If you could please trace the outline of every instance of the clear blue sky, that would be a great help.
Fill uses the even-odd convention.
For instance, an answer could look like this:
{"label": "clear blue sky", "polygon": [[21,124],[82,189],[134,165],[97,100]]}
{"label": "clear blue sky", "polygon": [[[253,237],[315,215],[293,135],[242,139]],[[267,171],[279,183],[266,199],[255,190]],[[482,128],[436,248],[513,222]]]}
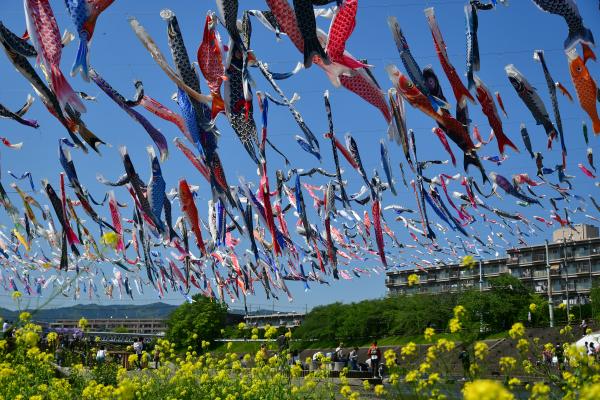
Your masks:
{"label": "clear blue sky", "polygon": [[[551,152],[545,149],[546,137],[516,94],[505,75],[504,65],[512,63],[536,86],[549,111],[551,107],[541,67],[532,57],[534,49],[544,49],[548,66],[553,76],[575,94],[562,45],[568,31],[562,18],[541,12],[530,0],[510,2],[510,6],[479,12],[479,37],[482,69],[478,74],[492,91],[500,91],[510,118],[503,120],[506,133],[521,150],[520,156],[508,149],[509,159],[498,167],[487,161],[482,161],[488,172],[494,171],[509,178],[512,174],[526,172],[535,177],[535,164],[526,153],[519,132],[519,123],[526,122],[535,151],[544,152],[546,167],[558,164],[560,148],[557,142]],[[208,0],[179,0],[117,1],[99,18],[91,48],[91,64],[110,84],[127,97],[133,95],[133,80],[142,79],[147,94],[176,110],[178,106],[169,99],[176,88],[153,61],[133,33],[127,21],[128,16],[137,16],[170,60],[166,37],[166,23],[158,16],[161,9],[169,7],[176,13],[192,60],[201,39],[206,10],[216,10],[215,2]],[[433,5],[453,63],[461,76],[465,70],[465,21],[463,7],[466,1],[362,0],[359,6],[356,28],[346,47],[356,58],[366,58],[374,67],[373,72],[384,90],[392,86],[383,67],[390,62],[402,67],[386,21],[391,14],[397,17],[417,61],[422,68],[431,63],[440,78],[447,98],[453,102],[452,91],[439,65],[423,9]],[[371,176],[374,168],[383,176],[379,158],[379,140],[386,135],[386,124],[376,109],[346,90],[333,88],[321,70],[313,67],[279,83],[289,98],[295,91],[302,97],[296,106],[319,139],[328,127],[323,105],[323,91],[330,90],[337,136],[351,131],[358,143],[365,168]],[[150,172],[145,147],[152,144],[146,132],[92,83],[88,84],[78,77],[69,79],[75,89],[98,97],[96,102],[87,103],[88,111],[84,118],[91,130],[112,146],[102,148],[102,156],[72,151],[81,182],[97,198],[102,198],[107,188],[96,182],[96,173],[113,180],[123,172],[118,150],[119,145],[126,145],[138,171],[146,180]],[[15,142],[25,142],[22,151],[0,148],[2,181],[6,188],[12,180],[7,171],[32,173],[38,190],[40,180],[47,177],[56,188],[61,170],[57,155],[57,140],[65,135],[64,130],[38,100],[26,116],[39,121],[41,127],[36,130],[5,120],[0,120],[0,134]],[[302,283],[287,282],[296,300],[290,305],[283,294],[275,308],[300,310],[335,301],[347,302],[385,296],[384,275],[373,274],[370,278],[334,281],[330,287],[311,284],[311,291],[304,292]],[[600,145],[591,132],[591,123],[580,107],[559,95],[559,99],[569,155],[567,172],[574,176],[575,193],[598,195],[599,189],[576,167],[579,162],[586,164],[586,149],[581,132],[581,121],[586,120],[590,129],[590,142],[600,166]],[[168,189],[175,187],[179,178],[186,177],[191,184],[199,184],[203,189],[197,202],[201,215],[206,218],[206,202],[210,196],[206,183],[170,141],[181,133],[172,125],[140,110],[168,138],[170,157],[162,166]],[[257,21],[253,20],[252,46],[257,56],[277,71],[290,71],[302,57],[286,36],[279,41]],[[269,136],[298,168],[310,168],[319,164],[311,156],[299,149],[293,137],[301,133],[287,109],[271,105],[269,117]],[[222,134],[219,145],[229,184],[235,183],[239,175],[256,182],[255,167],[222,115],[217,122]],[[419,159],[446,159],[447,155],[431,131],[434,123],[418,111],[407,107],[408,127],[415,130]],[[12,66],[4,56],[0,56],[0,102],[12,109],[18,108],[32,90],[29,84]],[[396,198],[386,191],[382,205],[399,204],[416,210],[414,194],[402,186],[398,162],[405,163],[400,146],[388,143],[398,194]],[[25,29],[22,0],[0,1],[0,15],[5,25],[19,34]],[[521,208],[510,196],[489,201],[506,211],[519,211],[530,217],[537,214],[549,220],[550,206]],[[579,0],[578,5],[587,25],[600,40],[600,18],[597,2]],[[74,30],[63,1],[51,0],[61,30]],[[349,194],[358,191],[363,180],[341,159]],[[471,117],[486,138],[490,129],[479,107],[470,106]],[[68,74],[78,45],[70,44],[63,52],[62,69]],[[447,165],[426,170],[426,175],[463,173],[461,166]],[[412,240],[401,224],[391,223],[398,240],[412,244]],[[333,171],[329,144],[321,139],[324,158],[321,166]],[[263,0],[243,0],[240,9],[267,9]],[[272,183],[275,169],[283,167],[280,156],[269,153]],[[252,70],[258,89],[273,92],[257,70]],[[136,302],[149,302],[159,300],[150,287],[143,296],[136,295]],[[269,304],[257,284],[257,296],[248,300],[253,306]],[[74,304],[71,298],[60,296],[51,302],[52,307]],[[480,150],[480,155],[498,155],[496,142]],[[169,293],[163,301],[179,303],[184,299],[177,293]],[[0,293],[0,306],[13,306],[9,294]],[[591,61],[588,66],[593,77],[600,78],[600,67]],[[490,231],[478,223],[474,230],[484,239]],[[527,239],[531,243],[538,243],[550,236],[549,232]],[[126,189],[116,189],[117,198],[130,202]],[[327,31],[330,21],[319,17],[318,26]],[[361,267],[376,267],[379,261],[373,257]],[[573,222],[585,222],[583,214],[574,214]],[[112,265],[101,265],[107,275],[112,275]],[[463,159],[459,149],[452,144],[457,160]],[[312,201],[305,191],[306,206],[312,209]],[[117,295],[113,303],[132,303],[129,298],[119,301]],[[444,225],[429,209],[429,218]],[[590,204],[587,213],[600,217]],[[450,191],[464,191],[459,185],[452,185]],[[45,196],[38,193],[37,200],[47,204]],[[17,195],[10,194],[15,204],[21,205]],[[398,252],[386,239],[387,250]],[[179,203],[173,205],[175,215],[179,215]],[[479,172],[472,168],[471,173],[479,181]],[[8,225],[9,221],[2,210],[2,222]],[[311,184],[327,183],[316,177]],[[107,217],[109,208],[97,209]],[[83,296],[77,303],[88,303],[87,296]],[[226,31],[219,26],[222,37],[227,40]],[[288,224],[292,227],[296,220],[288,217]],[[102,297],[92,302],[111,302]],[[423,253],[423,258],[433,261],[431,256]],[[202,79],[202,91],[208,91]],[[516,239],[505,233],[506,240]],[[394,215],[386,214],[388,222]],[[124,217],[132,211],[122,211]],[[39,300],[31,299],[32,306]]]}

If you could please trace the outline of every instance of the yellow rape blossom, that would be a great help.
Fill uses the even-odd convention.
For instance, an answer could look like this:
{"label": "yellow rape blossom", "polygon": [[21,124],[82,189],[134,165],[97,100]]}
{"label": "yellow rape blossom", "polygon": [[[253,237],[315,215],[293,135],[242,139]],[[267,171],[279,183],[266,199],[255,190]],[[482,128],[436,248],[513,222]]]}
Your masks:
{"label": "yellow rape blossom", "polygon": [[538,307],[537,304],[533,303],[532,302],[529,306],[529,310],[533,315],[536,312]]}
{"label": "yellow rape blossom", "polygon": [[463,395],[465,400],[513,400],[514,396],[500,383],[498,381],[488,380],[475,380],[475,381],[466,383],[463,390]]}
{"label": "yellow rape blossom", "polygon": [[435,330],[433,328],[429,327],[425,329],[424,334],[424,338],[429,341],[430,340],[432,339],[435,334]]}
{"label": "yellow rape blossom", "polygon": [[417,345],[413,342],[409,342],[409,343],[402,347],[401,350],[401,355],[404,356],[411,356],[415,354],[417,349]]}
{"label": "yellow rape blossom", "polygon": [[519,322],[518,322],[514,324],[513,325],[509,331],[509,334],[512,339],[516,339],[523,336],[525,332],[525,328],[523,324]]}
{"label": "yellow rape blossom", "polygon": [[407,278],[407,282],[409,286],[412,286],[420,283],[420,277],[416,274],[410,274]]}
{"label": "yellow rape blossom", "polygon": [[449,328],[451,333],[455,333],[461,330],[462,328],[460,321],[456,318],[452,318],[449,322]]}
{"label": "yellow rape blossom", "polygon": [[531,390],[531,393],[530,400],[544,400],[549,399],[550,395],[550,387],[542,382],[539,382],[534,384]]}

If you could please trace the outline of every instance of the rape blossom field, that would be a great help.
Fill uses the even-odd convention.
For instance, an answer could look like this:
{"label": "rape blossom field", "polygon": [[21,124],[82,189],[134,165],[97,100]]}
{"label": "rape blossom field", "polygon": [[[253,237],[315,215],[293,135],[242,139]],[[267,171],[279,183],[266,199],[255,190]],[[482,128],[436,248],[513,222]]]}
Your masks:
{"label": "rape blossom field", "polygon": [[[129,370],[110,361],[93,365],[73,364],[69,369],[56,365],[54,352],[59,338],[55,331],[43,336],[41,327],[31,322],[31,314],[23,311],[14,328],[0,340],[0,399],[124,399],[228,399],[350,399],[369,398],[392,399],[440,399],[462,398],[470,400],[530,398],[535,399],[596,399],[600,397],[600,362],[573,345],[564,345],[561,363],[558,369],[533,361],[532,355],[544,351],[556,352],[552,344],[544,344],[537,338],[527,338],[524,325],[516,322],[510,330],[507,338],[518,351],[519,357],[503,356],[498,361],[501,375],[490,379],[490,347],[483,341],[475,341],[471,347],[473,356],[465,381],[455,379],[446,356],[463,343],[436,336],[434,329],[426,328],[422,338],[432,344],[423,346],[410,342],[396,351],[389,349],[384,352],[385,372],[382,380],[364,379],[361,384],[348,377],[347,368],[334,378],[330,370],[331,359],[322,356],[318,361],[319,367],[311,371],[305,370],[302,360],[292,364],[289,352],[265,347],[253,354],[239,354],[231,350],[232,344],[228,343],[226,351],[214,351],[209,342],[197,337],[201,350],[176,350],[175,344],[161,338],[157,341],[152,352],[160,355],[156,367],[151,353],[145,351],[138,369]],[[454,317],[448,323],[449,329],[464,341],[468,340],[464,306],[454,308]],[[571,326],[567,325],[560,332],[567,341],[574,338]],[[136,367],[137,357],[132,353],[128,359],[130,367]],[[270,337],[276,332],[268,329],[265,336]],[[80,326],[85,329],[87,320],[81,319]],[[241,323],[239,329],[248,329]]]}

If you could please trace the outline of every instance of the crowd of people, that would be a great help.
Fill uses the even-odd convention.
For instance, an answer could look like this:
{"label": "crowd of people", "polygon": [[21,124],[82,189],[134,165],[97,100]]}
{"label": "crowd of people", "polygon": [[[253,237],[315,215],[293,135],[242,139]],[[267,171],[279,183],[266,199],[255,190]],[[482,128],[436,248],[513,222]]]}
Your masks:
{"label": "crowd of people", "polygon": [[364,361],[359,361],[359,347],[352,347],[349,352],[345,347],[343,343],[340,343],[334,351],[329,353],[324,354],[321,352],[314,353],[312,357],[313,364],[317,364],[321,359],[323,357],[329,357],[335,368],[337,362],[340,370],[346,367],[351,371],[369,372],[372,377],[381,378],[382,376],[384,364],[382,362],[382,353],[375,340],[368,349]]}

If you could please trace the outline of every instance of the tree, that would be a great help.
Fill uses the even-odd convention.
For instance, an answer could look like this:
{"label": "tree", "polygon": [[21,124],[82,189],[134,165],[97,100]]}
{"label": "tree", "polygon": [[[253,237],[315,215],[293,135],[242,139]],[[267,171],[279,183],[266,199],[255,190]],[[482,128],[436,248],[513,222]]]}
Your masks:
{"label": "tree", "polygon": [[129,329],[123,326],[118,326],[113,329],[113,332],[118,333],[129,333]]}
{"label": "tree", "polygon": [[491,331],[496,332],[507,330],[517,321],[526,321],[529,309],[529,305],[533,302],[538,303],[542,300],[537,296],[517,278],[508,274],[504,274],[489,280],[491,288],[486,292],[480,292],[477,290],[470,290],[462,293],[459,300],[459,304],[463,305],[471,315],[472,321],[477,321],[481,320]]}
{"label": "tree", "polygon": [[196,350],[200,350],[202,341],[207,341],[212,342],[221,335],[221,331],[225,326],[227,311],[227,306],[223,304],[202,295],[197,294],[192,297],[193,303],[187,302],[181,305],[171,313],[167,322],[167,327],[166,338],[176,345],[177,348],[184,349],[190,346]]}

